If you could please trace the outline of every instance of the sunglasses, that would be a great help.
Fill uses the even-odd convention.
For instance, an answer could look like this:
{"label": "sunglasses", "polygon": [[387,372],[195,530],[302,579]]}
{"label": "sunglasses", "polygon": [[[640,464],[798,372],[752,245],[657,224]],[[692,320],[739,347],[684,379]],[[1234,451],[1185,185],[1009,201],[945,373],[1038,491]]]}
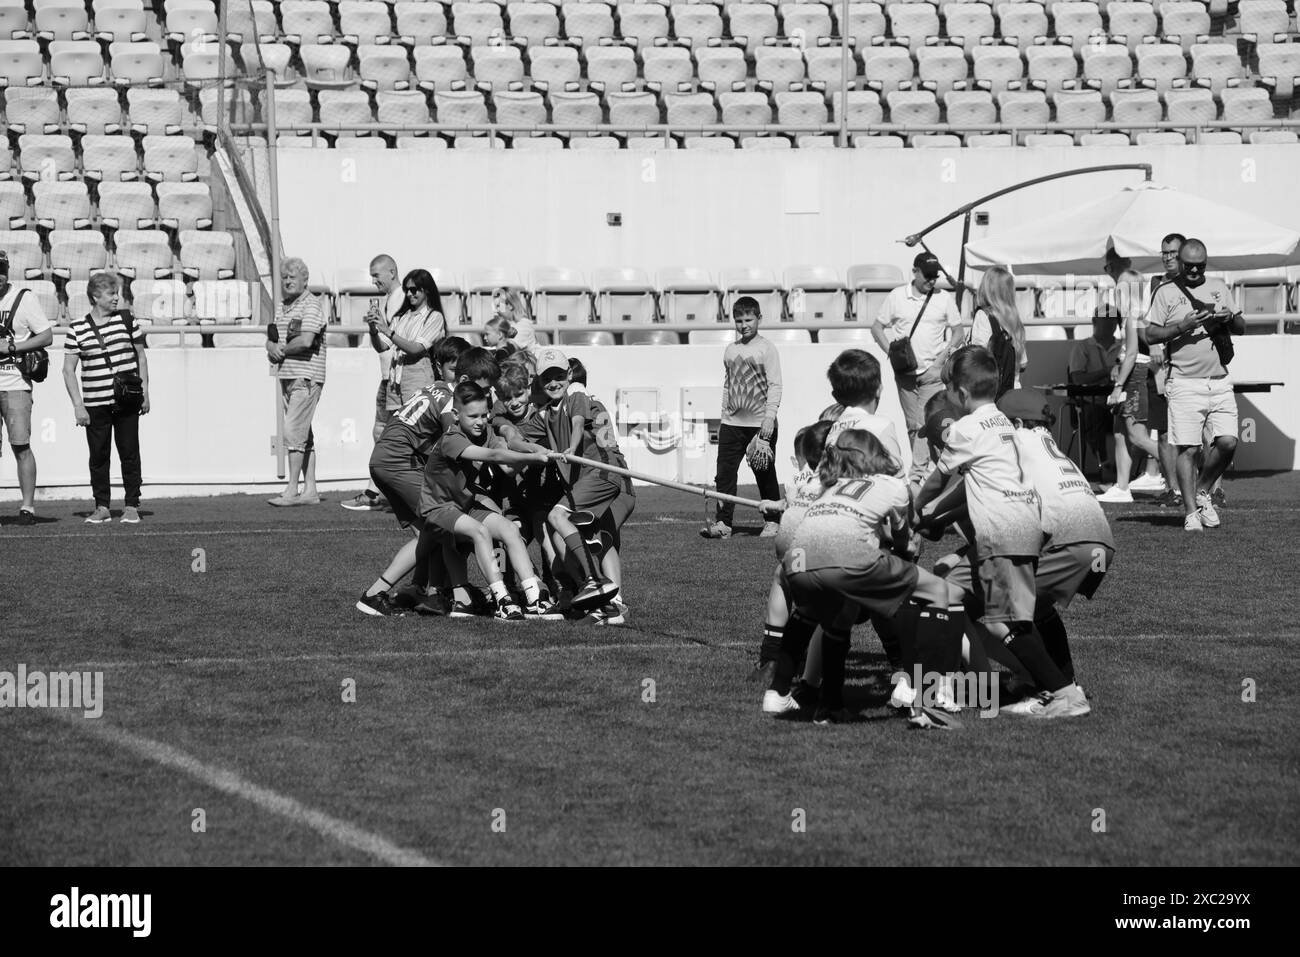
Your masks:
{"label": "sunglasses", "polygon": [[410,294],[422,291],[419,287],[405,287],[404,290],[407,294]]}
{"label": "sunglasses", "polygon": [[1193,272],[1204,271],[1205,267],[1205,263],[1183,263],[1183,267],[1184,271]]}
{"label": "sunglasses", "polygon": [[1178,251],[1174,250],[1161,250],[1161,258],[1175,258],[1179,255]]}

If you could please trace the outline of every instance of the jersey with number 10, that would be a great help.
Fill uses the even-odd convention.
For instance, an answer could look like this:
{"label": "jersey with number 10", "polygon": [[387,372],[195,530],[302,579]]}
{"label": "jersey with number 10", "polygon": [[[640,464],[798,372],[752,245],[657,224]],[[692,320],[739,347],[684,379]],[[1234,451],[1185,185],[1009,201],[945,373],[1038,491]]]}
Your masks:
{"label": "jersey with number 10", "polygon": [[1043,530],[1049,538],[1044,547],[1052,549],[1080,543],[1099,543],[1114,548],[1115,544],[1105,515],[1093,492],[1090,484],[1079,471],[1074,462],[1061,452],[1049,432],[1042,428],[1016,430],[1016,438],[1021,460],[1030,483],[1039,494]]}
{"label": "jersey with number 10", "polygon": [[826,489],[809,505],[803,520],[796,530],[789,547],[803,549],[806,569],[834,567],[866,566],[875,560],[881,548],[882,529],[887,529],[895,541],[906,532],[910,495],[906,481],[893,476],[872,475],[863,477],[840,479]]}
{"label": "jersey with number 10", "polygon": [[946,446],[937,463],[937,469],[946,476],[959,471],[964,475],[969,515],[976,535],[975,548],[980,558],[999,556],[1037,556],[1043,544],[1038,500],[1022,465],[1014,426],[991,401],[956,421],[946,434]]}
{"label": "jersey with number 10", "polygon": [[394,412],[375,446],[370,462],[371,466],[387,470],[398,470],[423,467],[433,446],[443,435],[450,422],[453,397],[450,387],[446,383],[436,382],[413,395],[402,407]]}

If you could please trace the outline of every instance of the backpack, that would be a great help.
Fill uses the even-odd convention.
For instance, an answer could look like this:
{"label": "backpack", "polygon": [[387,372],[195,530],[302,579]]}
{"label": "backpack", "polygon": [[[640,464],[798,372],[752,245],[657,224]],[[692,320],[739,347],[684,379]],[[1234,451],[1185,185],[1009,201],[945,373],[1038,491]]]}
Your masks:
{"label": "backpack", "polygon": [[1015,379],[1018,368],[1018,358],[1015,344],[1010,335],[1005,331],[991,314],[986,313],[991,332],[987,347],[997,365],[999,376],[999,382],[995,399],[999,399],[1007,392],[1014,388]]}

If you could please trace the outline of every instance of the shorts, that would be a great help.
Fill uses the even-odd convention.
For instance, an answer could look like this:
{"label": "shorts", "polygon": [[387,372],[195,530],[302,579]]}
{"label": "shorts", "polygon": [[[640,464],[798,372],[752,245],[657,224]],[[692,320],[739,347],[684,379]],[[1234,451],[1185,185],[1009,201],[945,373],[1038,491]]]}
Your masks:
{"label": "shorts", "polygon": [[1168,408],[1166,396],[1159,391],[1155,375],[1149,375],[1147,381],[1148,409],[1147,423],[1149,428],[1157,431],[1162,441],[1167,441],[1168,419]]}
{"label": "shorts", "polygon": [[393,470],[372,467],[370,471],[371,479],[376,488],[390,505],[401,527],[423,529],[425,522],[424,518],[419,514],[419,501],[423,485],[423,469]]}
{"label": "shorts", "polygon": [[499,510],[486,507],[483,503],[477,502],[467,509],[462,509],[452,503],[443,503],[436,505],[424,515],[425,523],[449,534],[455,534],[455,525],[458,519],[466,516],[480,522],[484,521],[488,516],[501,514]]}
{"label": "shorts", "polygon": [[1138,423],[1147,423],[1149,415],[1149,401],[1147,385],[1148,369],[1146,365],[1139,364],[1134,366],[1125,387],[1125,400],[1115,409],[1114,424],[1117,430],[1124,429],[1124,419],[1130,419]]}
{"label": "shorts", "polygon": [[583,510],[598,514],[611,505],[623,492],[623,488],[618,484],[612,482],[594,469],[582,468],[578,480],[570,487],[575,510]]}
{"label": "shorts", "polygon": [[1036,576],[1037,556],[993,556],[982,558],[977,556],[972,559],[973,581],[978,583],[975,593],[980,605],[978,619],[985,623],[999,623],[1029,622],[1033,620],[1036,601]]}
{"label": "shorts", "polygon": [[1061,609],[1067,608],[1074,597],[1079,594],[1090,600],[1100,585],[1110,567],[1115,552],[1113,548],[1100,543],[1077,543],[1046,551],[1039,557],[1035,579],[1037,597],[1048,599]]}
{"label": "shorts", "polygon": [[314,447],[314,437],[311,426],[315,411],[324,385],[304,378],[280,379],[281,395],[281,405],[284,412],[284,441],[286,450],[290,452],[310,452]]}
{"label": "shorts", "polygon": [[782,560],[786,589],[793,603],[820,622],[833,622],[847,600],[858,604],[863,612],[885,618],[892,618],[915,590],[919,575],[917,566],[890,553],[879,552],[875,560],[864,566],[852,567],[839,566],[793,572],[793,557],[802,552],[795,548]]}
{"label": "shorts", "polygon": [[378,386],[376,398],[376,411],[373,436],[376,442],[391,419],[394,410],[388,408],[386,402],[386,396],[388,388],[388,380],[381,380]]}
{"label": "shorts", "polygon": [[30,444],[31,417],[33,404],[32,392],[24,390],[0,391],[0,418],[11,446],[25,446]]}
{"label": "shorts", "polygon": [[1238,414],[1233,386],[1229,378],[1189,378],[1174,376],[1168,382],[1166,389],[1169,411],[1170,443],[1180,447],[1201,447],[1203,432],[1211,438],[1238,435]]}

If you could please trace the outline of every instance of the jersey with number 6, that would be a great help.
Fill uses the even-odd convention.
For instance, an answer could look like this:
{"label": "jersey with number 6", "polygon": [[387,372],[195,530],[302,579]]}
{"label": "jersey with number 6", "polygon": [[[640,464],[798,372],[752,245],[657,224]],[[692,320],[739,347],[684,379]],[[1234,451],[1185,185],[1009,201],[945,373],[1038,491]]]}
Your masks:
{"label": "jersey with number 6", "polygon": [[388,471],[397,471],[414,468],[423,468],[431,450],[452,422],[453,395],[449,386],[442,382],[436,382],[412,396],[400,409],[395,411],[376,444],[370,460],[370,467]]}
{"label": "jersey with number 6", "polygon": [[935,467],[946,476],[959,471],[964,475],[969,515],[976,535],[975,546],[978,557],[1011,556],[1038,556],[1042,543],[1038,498],[1030,485],[1021,460],[1014,426],[991,401],[956,421],[946,435],[946,446]]}
{"label": "jersey with number 6", "polygon": [[1042,528],[1048,539],[1044,548],[1053,549],[1079,543],[1100,543],[1114,549],[1115,545],[1106,517],[1088,482],[1070,458],[1062,453],[1049,432],[1043,428],[1017,430],[1015,435],[1021,462],[1030,481],[1040,498]]}
{"label": "jersey with number 6", "polygon": [[790,543],[790,550],[803,549],[804,567],[808,569],[834,567],[863,566],[876,559],[881,547],[882,529],[887,529],[895,541],[906,533],[910,495],[906,481],[893,476],[874,475],[857,478],[841,479],[823,491],[809,506]]}

